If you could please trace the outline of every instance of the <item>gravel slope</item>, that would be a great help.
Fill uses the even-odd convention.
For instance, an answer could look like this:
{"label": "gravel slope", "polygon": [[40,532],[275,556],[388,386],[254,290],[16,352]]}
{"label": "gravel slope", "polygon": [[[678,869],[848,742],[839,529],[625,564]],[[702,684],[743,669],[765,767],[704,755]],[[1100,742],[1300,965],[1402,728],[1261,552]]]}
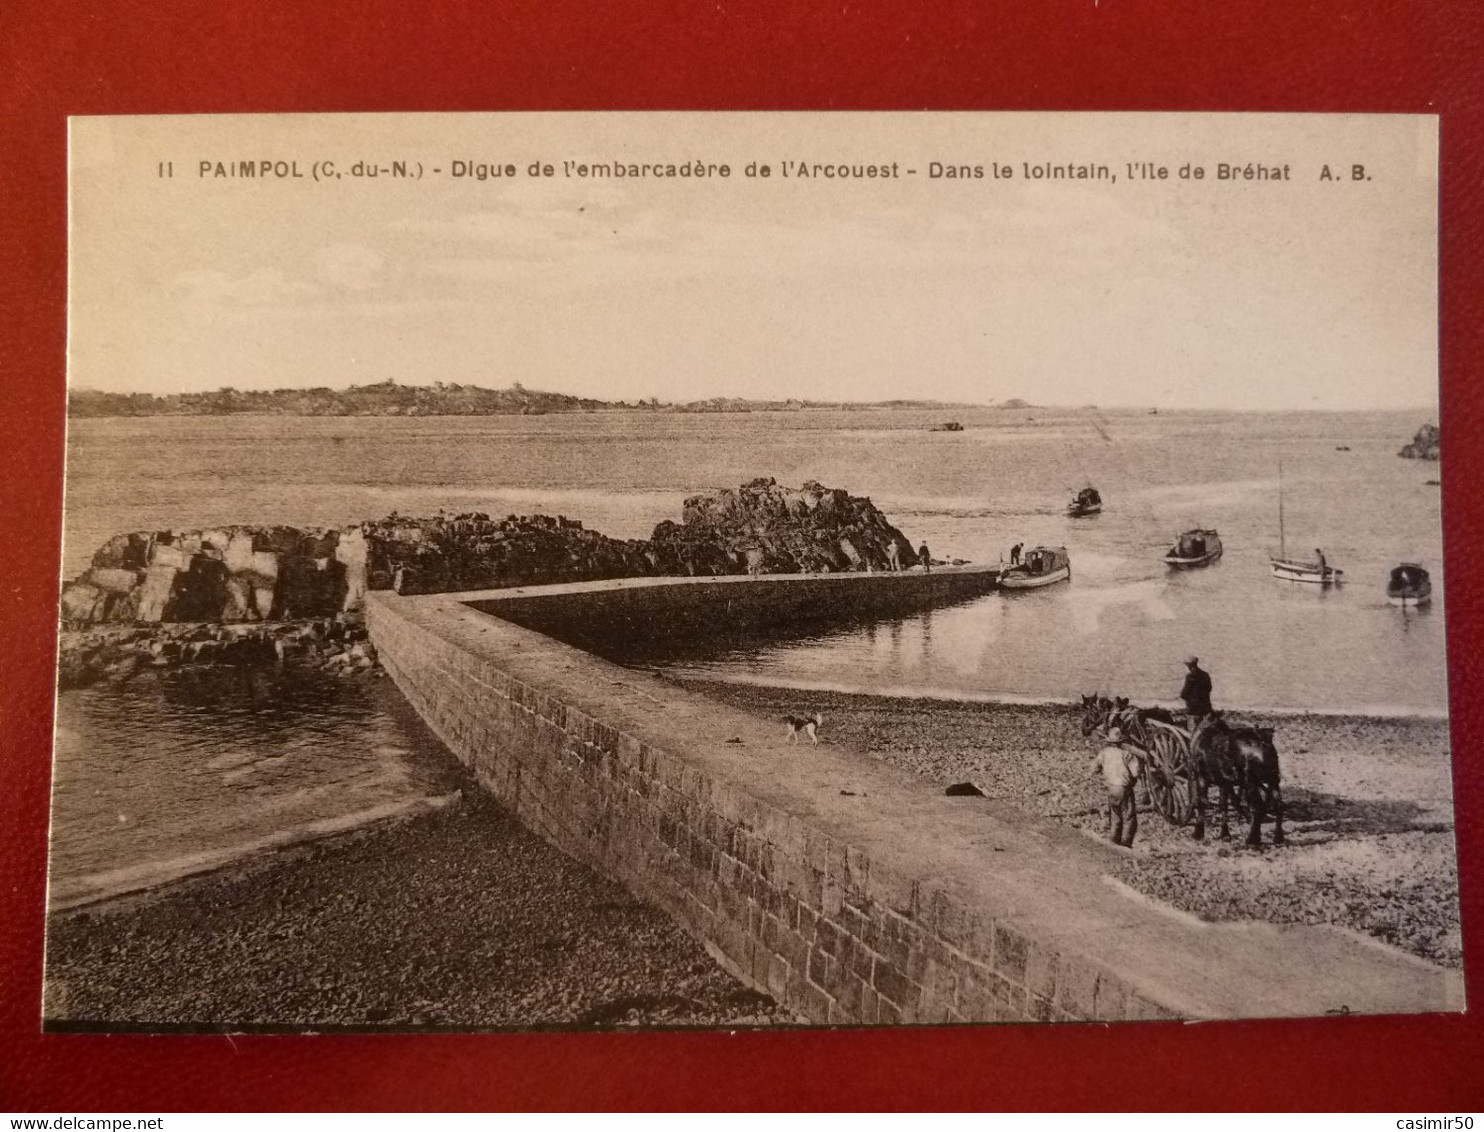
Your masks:
{"label": "gravel slope", "polygon": [[177,885],[150,895],[51,917],[48,939],[48,1021],[74,1024],[147,1023],[168,1028],[419,1026],[490,1028],[673,1026],[748,1026],[799,1021],[722,971],[699,945],[663,914],[528,833],[502,809],[467,790],[463,805],[388,829],[369,830]]}
{"label": "gravel slope", "polygon": [[[1141,810],[1138,838],[1117,876],[1132,888],[1208,919],[1339,924],[1448,966],[1461,967],[1461,942],[1447,723],[1439,720],[1314,716],[1271,717],[1233,712],[1234,720],[1274,727],[1284,775],[1287,845],[1274,850],[1268,825],[1261,850],[1243,846],[1244,830],[1235,822],[1231,841],[1222,843],[1213,824],[1204,843],[1170,826],[1153,811]],[[991,797],[1014,801],[1020,808],[1102,836],[1101,787],[1088,771],[1094,741],[1080,734],[1080,715],[1069,707],[928,701],[688,680],[686,686],[760,715],[825,713],[820,741],[845,746],[942,783],[971,781]]]}

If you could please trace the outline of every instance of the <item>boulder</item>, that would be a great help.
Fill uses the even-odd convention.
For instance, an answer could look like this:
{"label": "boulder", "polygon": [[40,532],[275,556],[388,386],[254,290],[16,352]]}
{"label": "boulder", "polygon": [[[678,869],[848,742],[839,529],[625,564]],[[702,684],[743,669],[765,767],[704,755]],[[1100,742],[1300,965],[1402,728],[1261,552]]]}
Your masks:
{"label": "boulder", "polygon": [[220,616],[221,621],[234,622],[257,620],[258,616],[251,583],[245,576],[238,574],[228,576],[224,584],[224,598]]}
{"label": "boulder", "polygon": [[115,536],[95,553],[92,560],[93,566],[130,569],[143,569],[148,563],[148,553],[152,536],[144,533],[129,533]]}
{"label": "boulder", "polygon": [[241,574],[251,569],[253,560],[253,536],[251,530],[233,529],[223,553],[223,560],[231,574]]}
{"label": "boulder", "polygon": [[88,570],[84,577],[88,583],[110,593],[129,593],[139,584],[141,573],[136,570],[112,567],[95,567]]}
{"label": "boulder", "polygon": [[170,565],[152,565],[146,571],[140,590],[137,620],[145,622],[157,622],[166,620],[177,577],[181,571]]}
{"label": "boulder", "polygon": [[93,624],[103,619],[106,591],[98,586],[84,582],[72,582],[63,587],[60,602],[60,616],[64,622]]}
{"label": "boulder", "polygon": [[365,533],[359,526],[339,533],[333,553],[335,559],[341,566],[345,589],[342,601],[342,610],[359,608],[364,598],[367,582],[368,547]]}
{"label": "boulder", "polygon": [[172,543],[157,541],[153,546],[150,553],[150,566],[167,566],[179,570],[188,569],[192,555],[179,546]]}

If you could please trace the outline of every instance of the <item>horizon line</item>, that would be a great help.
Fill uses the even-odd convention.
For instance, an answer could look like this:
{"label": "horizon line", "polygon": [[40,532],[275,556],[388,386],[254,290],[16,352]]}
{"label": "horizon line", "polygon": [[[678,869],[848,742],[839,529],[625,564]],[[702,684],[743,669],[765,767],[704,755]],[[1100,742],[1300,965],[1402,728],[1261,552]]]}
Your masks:
{"label": "horizon line", "polygon": [[[1157,410],[1161,412],[1311,413],[1422,412],[1440,417],[1442,408],[1438,402],[1391,406],[1323,407],[1308,406],[1274,407],[1195,406],[1153,402],[1107,404],[1031,401],[1017,395],[989,401],[960,401],[927,396],[898,396],[869,399],[849,399],[717,393],[687,400],[664,400],[652,397],[616,398],[527,387],[516,381],[504,387],[452,381],[411,382],[388,378],[381,381],[340,386],[323,385],[281,386],[269,389],[228,386],[159,392],[143,390],[123,391],[68,384],[67,394],[157,398],[212,395],[229,390],[248,396],[303,393],[318,390],[340,393],[390,386],[406,389],[460,388],[493,393],[519,392],[535,396],[557,396],[632,408],[684,406],[712,401],[830,406],[886,407],[895,402],[932,407],[974,409],[1051,409],[1074,412]],[[500,415],[471,413],[426,415]]]}

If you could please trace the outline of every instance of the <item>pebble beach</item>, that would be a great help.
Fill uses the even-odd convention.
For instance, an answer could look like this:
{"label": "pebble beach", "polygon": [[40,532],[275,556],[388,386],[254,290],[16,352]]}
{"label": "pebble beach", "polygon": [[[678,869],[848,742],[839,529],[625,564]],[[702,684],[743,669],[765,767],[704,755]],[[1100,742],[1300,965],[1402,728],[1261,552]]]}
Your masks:
{"label": "pebble beach", "polygon": [[462,803],[441,812],[316,843],[139,895],[50,917],[46,1014],[50,1028],[171,1030],[520,1029],[663,1027],[742,1027],[793,1023],[800,1020],[728,975],[669,917],[546,844],[470,787]]}
{"label": "pebble beach", "polygon": [[[1328,923],[1347,928],[1447,967],[1462,967],[1448,725],[1441,719],[1232,712],[1232,721],[1274,727],[1283,770],[1286,845],[1273,848],[1268,824],[1261,849],[1246,848],[1240,820],[1233,819],[1231,840],[1223,842],[1213,821],[1203,842],[1142,806],[1133,850],[1121,853],[1116,878],[1141,893],[1208,920]],[[685,680],[686,686],[765,717],[822,712],[821,742],[844,746],[945,785],[970,781],[988,796],[1102,838],[1102,787],[1089,771],[1096,740],[1080,734],[1080,714],[1068,705],[959,702],[813,691],[706,680]]]}

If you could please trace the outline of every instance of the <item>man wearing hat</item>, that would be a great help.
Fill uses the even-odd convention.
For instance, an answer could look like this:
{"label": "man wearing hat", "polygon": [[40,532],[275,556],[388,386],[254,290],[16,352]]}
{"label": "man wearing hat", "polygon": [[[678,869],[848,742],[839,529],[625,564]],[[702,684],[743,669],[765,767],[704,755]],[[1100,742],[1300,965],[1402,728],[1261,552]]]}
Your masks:
{"label": "man wearing hat", "polygon": [[1213,711],[1211,699],[1212,683],[1210,675],[1199,667],[1198,658],[1192,654],[1184,660],[1188,669],[1180,695],[1185,705],[1193,731],[1203,719]]}
{"label": "man wearing hat", "polygon": [[1144,770],[1142,753],[1135,748],[1124,746],[1122,730],[1115,723],[1106,730],[1106,743],[1093,758],[1092,765],[1093,772],[1102,774],[1107,793],[1106,825],[1114,844],[1131,847],[1137,830],[1137,812],[1134,787]]}

